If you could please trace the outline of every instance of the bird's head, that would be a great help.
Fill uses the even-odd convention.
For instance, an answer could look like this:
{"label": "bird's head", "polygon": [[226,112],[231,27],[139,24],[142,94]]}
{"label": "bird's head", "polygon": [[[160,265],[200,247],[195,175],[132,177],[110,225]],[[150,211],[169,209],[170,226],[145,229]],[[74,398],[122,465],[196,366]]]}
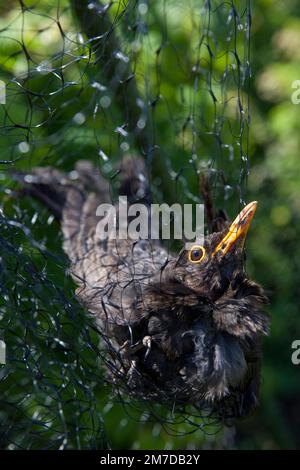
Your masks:
{"label": "bird's head", "polygon": [[207,297],[212,301],[218,300],[226,294],[236,276],[244,271],[244,245],[247,233],[256,209],[257,204],[256,201],[247,205],[238,215],[233,222],[221,231],[207,236],[204,241],[203,245],[194,245],[189,249],[183,249],[175,263],[174,270],[174,276],[181,278],[185,285],[189,288],[203,296]]}
{"label": "bird's head", "polygon": [[206,237],[203,245],[195,245],[188,249],[183,249],[177,259],[171,260],[153,280],[150,287],[152,295],[151,302],[151,308],[157,311],[168,309],[177,313],[188,320],[197,321],[207,315],[212,319],[214,327],[235,335],[246,336],[258,332],[265,333],[267,328],[264,315],[260,316],[260,309],[266,301],[262,288],[256,283],[248,279],[244,269],[244,245],[247,233],[258,203],[254,201],[245,206],[232,223],[220,232],[216,232]]}
{"label": "bird's head", "polygon": [[152,338],[152,346],[145,365],[169,391],[168,393],[178,401],[197,403],[203,401],[214,402],[238,393],[236,415],[243,415],[256,405],[259,381],[257,372],[253,372],[260,359],[260,351],[259,342],[260,336],[267,333],[269,320],[262,308],[266,298],[261,287],[247,277],[244,267],[243,249],[246,236],[256,209],[256,202],[252,202],[241,211],[234,221],[220,232],[216,232],[206,237],[203,245],[196,245],[188,249],[183,249],[177,258],[170,259],[151,280],[144,293],[143,302],[147,319],[147,335]]}

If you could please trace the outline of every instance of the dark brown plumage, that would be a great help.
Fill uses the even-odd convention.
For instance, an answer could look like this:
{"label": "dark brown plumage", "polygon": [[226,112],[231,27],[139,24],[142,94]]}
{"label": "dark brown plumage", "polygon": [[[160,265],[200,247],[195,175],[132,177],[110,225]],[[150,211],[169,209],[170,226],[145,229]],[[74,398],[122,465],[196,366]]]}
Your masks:
{"label": "dark brown plumage", "polygon": [[[143,240],[99,240],[95,228],[100,219],[96,215],[96,208],[100,203],[112,201],[108,184],[88,161],[77,163],[76,170],[66,175],[50,168],[37,168],[29,175],[19,174],[18,178],[22,183],[23,191],[42,200],[60,220],[64,238],[64,248],[70,259],[72,275],[77,285],[76,295],[82,303],[94,316],[109,356],[108,367],[111,380],[119,384],[131,394],[150,400],[166,403],[173,407],[192,404],[199,408],[209,407],[224,419],[244,415],[256,405],[258,396],[261,354],[260,337],[268,332],[268,318],[262,310],[266,298],[261,287],[247,277],[243,267],[242,247],[240,241],[231,245],[228,253],[224,241],[228,235],[228,223],[222,221],[222,230],[207,236],[203,248],[205,255],[201,262],[191,262],[193,256],[200,256],[197,252],[191,253],[183,249],[179,255],[170,255],[159,241]],[[129,201],[150,202],[150,193],[142,159],[126,160],[119,170],[119,193],[128,196]]]}

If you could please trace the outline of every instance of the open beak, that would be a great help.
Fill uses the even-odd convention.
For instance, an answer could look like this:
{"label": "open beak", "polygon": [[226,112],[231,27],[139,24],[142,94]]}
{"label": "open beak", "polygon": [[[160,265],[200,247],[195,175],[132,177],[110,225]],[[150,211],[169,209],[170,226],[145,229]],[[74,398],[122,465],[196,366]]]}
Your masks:
{"label": "open beak", "polygon": [[253,217],[256,210],[257,205],[257,201],[253,201],[243,208],[234,221],[231,225],[227,233],[220,243],[218,244],[213,253],[213,256],[219,253],[222,255],[229,253],[238,243],[240,248],[243,248],[244,242]]}

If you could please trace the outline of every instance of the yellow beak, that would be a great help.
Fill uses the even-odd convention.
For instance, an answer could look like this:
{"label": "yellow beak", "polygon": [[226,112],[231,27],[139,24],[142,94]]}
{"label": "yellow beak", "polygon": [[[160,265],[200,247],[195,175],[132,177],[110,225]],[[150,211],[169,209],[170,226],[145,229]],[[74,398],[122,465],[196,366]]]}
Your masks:
{"label": "yellow beak", "polygon": [[239,240],[241,249],[244,244],[246,236],[256,209],[257,205],[257,201],[253,201],[243,208],[234,221],[231,225],[227,233],[220,243],[218,244],[213,253],[213,256],[218,253],[224,255],[230,252],[233,247],[234,247]]}

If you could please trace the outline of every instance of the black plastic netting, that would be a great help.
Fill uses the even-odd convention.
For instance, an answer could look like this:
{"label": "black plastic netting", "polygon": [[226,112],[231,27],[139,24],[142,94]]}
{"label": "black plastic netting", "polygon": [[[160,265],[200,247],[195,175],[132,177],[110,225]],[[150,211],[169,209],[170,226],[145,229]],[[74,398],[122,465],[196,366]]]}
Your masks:
{"label": "black plastic netting", "polygon": [[12,449],[104,448],[117,445],[109,428],[133,429],[139,423],[150,426],[155,435],[162,429],[172,435],[184,435],[198,429],[212,434],[221,425],[190,410],[178,412],[160,406],[132,400],[112,389],[106,380],[104,370],[107,359],[99,343],[99,335],[92,319],[76,300],[74,284],[68,274],[68,259],[63,253],[59,226],[47,209],[35,200],[16,196],[16,185],[10,176],[13,169],[28,171],[34,167],[48,165],[64,170],[71,170],[79,159],[90,159],[110,183],[114,181],[116,163],[127,155],[140,155],[146,160],[151,176],[151,186],[156,200],[170,202],[201,202],[199,191],[199,175],[206,172],[217,207],[236,210],[245,199],[248,162],[250,51],[250,1],[152,0],[103,2],[82,0],[12,0],[0,5],[0,73],[2,98],[0,108],[1,188],[1,226],[0,230],[1,256],[0,338],[6,346],[6,364],[0,365],[0,447]]}

